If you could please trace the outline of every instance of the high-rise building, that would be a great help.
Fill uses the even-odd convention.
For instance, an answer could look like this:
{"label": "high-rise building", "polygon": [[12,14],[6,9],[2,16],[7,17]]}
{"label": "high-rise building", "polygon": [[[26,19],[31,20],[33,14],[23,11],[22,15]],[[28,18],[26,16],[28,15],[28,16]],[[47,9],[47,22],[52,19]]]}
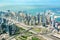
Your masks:
{"label": "high-rise building", "polygon": [[1,26],[2,26],[3,33],[6,33],[6,26],[3,22]]}
{"label": "high-rise building", "polygon": [[53,28],[54,26],[54,22],[55,22],[54,18],[54,14],[52,14],[51,17],[51,24]]}
{"label": "high-rise building", "polygon": [[36,16],[34,16],[34,19],[36,25]]}
{"label": "high-rise building", "polygon": [[25,18],[28,25],[29,25],[29,23],[31,19],[31,18],[30,14],[26,14],[26,17]]}
{"label": "high-rise building", "polygon": [[45,14],[46,13],[42,14],[42,25],[45,26],[46,26],[46,19]]}
{"label": "high-rise building", "polygon": [[2,34],[3,33],[1,23],[0,26],[0,34]]}
{"label": "high-rise building", "polygon": [[[8,28],[7,23],[8,21],[5,19],[4,18],[1,22],[3,23],[1,23],[0,28],[2,32],[3,33],[7,33],[7,26]],[[2,22],[2,21],[3,21],[4,22]]]}
{"label": "high-rise building", "polygon": [[32,16],[30,22],[31,20],[31,25],[34,25],[35,24],[34,17],[35,16]]}
{"label": "high-rise building", "polygon": [[8,30],[9,28],[9,35],[14,35],[16,31],[16,27],[13,25],[9,25]]}
{"label": "high-rise building", "polygon": [[2,26],[3,20],[4,19],[0,18],[0,34],[3,33]]}
{"label": "high-rise building", "polygon": [[38,24],[40,23],[40,14],[41,13],[37,14]]}

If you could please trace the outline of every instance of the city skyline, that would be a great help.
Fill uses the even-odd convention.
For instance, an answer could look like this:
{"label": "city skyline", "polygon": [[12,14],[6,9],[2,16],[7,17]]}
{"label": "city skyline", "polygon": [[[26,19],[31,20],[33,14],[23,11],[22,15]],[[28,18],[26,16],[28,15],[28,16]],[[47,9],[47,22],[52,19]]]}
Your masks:
{"label": "city skyline", "polygon": [[60,5],[60,0],[0,0],[0,40],[60,40],[60,6],[59,3]]}

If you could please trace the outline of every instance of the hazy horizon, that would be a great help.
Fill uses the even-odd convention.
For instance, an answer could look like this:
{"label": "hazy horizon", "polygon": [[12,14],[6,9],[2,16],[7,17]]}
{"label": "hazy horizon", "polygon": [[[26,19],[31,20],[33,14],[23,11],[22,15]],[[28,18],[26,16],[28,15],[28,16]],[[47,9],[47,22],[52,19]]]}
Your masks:
{"label": "hazy horizon", "polygon": [[0,0],[0,8],[1,6],[12,5],[45,5],[56,6],[60,6],[59,3],[60,5],[60,0]]}

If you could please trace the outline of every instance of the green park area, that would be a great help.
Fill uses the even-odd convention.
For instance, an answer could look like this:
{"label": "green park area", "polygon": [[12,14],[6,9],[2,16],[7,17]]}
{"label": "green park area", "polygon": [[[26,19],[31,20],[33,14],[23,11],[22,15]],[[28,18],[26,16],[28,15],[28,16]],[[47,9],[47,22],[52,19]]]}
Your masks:
{"label": "green park area", "polygon": [[[18,36],[15,37],[16,40],[46,40],[44,38],[39,36],[40,37],[36,36],[35,35],[35,34],[31,32],[27,31],[26,30],[22,28],[17,28],[20,30],[16,33],[18,33]],[[33,28],[32,30],[36,32],[39,32],[43,29],[39,28]],[[21,34],[19,34],[19,33],[20,33]]]}

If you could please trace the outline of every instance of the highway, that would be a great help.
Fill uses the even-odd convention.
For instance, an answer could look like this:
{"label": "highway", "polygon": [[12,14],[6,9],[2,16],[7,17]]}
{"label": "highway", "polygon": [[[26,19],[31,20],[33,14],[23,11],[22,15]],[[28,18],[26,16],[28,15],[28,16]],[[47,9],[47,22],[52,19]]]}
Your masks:
{"label": "highway", "polygon": [[60,40],[60,38],[57,37],[52,35],[43,34],[43,36],[51,38],[53,40]]}
{"label": "highway", "polygon": [[[34,33],[34,34],[38,34],[34,31],[33,32],[30,28],[34,27],[32,26],[28,26],[24,24],[19,22],[12,19],[7,18],[3,17],[6,19],[12,22],[18,26],[19,27],[21,27],[29,31]],[[55,36],[44,34],[41,36],[43,36],[49,40],[60,40],[60,38],[55,37]],[[13,36],[9,38],[6,40],[10,40],[16,36]],[[22,34],[17,35],[20,36]],[[38,27],[40,27],[39,25]],[[40,35],[42,34],[39,34]],[[30,29],[30,30],[29,30],[29,29]]]}

